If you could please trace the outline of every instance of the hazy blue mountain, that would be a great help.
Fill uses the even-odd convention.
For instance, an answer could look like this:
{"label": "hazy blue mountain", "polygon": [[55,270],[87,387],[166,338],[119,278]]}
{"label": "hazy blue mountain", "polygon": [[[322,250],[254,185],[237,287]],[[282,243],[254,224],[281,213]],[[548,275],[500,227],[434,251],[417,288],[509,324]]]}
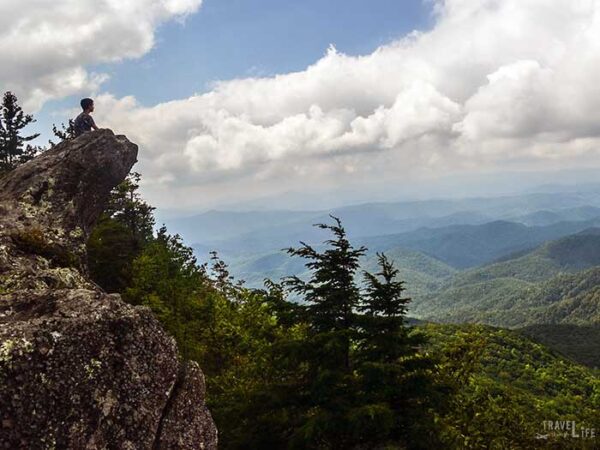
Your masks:
{"label": "hazy blue mountain", "polygon": [[[420,228],[410,232],[363,237],[350,236],[354,243],[365,246],[374,251],[384,251],[398,247],[427,254],[452,266],[461,269],[478,266],[515,253],[533,248],[545,241],[575,233],[596,225],[600,225],[600,218],[591,221],[581,222],[564,222],[542,227],[529,227],[522,224],[503,221],[498,221],[475,225],[453,225],[436,228]],[[292,223],[285,226],[278,225],[242,234],[235,238],[207,243],[200,243],[193,245],[199,249],[215,249],[230,259],[247,258],[279,251],[284,248],[297,245],[300,240],[317,246],[328,237],[327,233],[309,224],[299,223]],[[313,219],[315,223],[330,222],[329,216],[318,216]]]}
{"label": "hazy blue mountain", "polygon": [[229,262],[231,271],[237,279],[246,281],[246,286],[251,287],[259,288],[263,287],[264,281],[267,278],[277,282],[286,276],[297,275],[303,278],[308,272],[304,266],[305,261],[300,258],[292,258],[283,251],[259,255],[245,259],[240,259]]}
{"label": "hazy blue mountain", "polygon": [[313,217],[318,217],[321,213],[317,212],[275,211],[245,212],[210,211],[205,213],[183,218],[170,219],[166,221],[170,232],[180,234],[189,242],[200,244],[210,243],[238,237],[242,235],[273,227],[285,227],[296,222],[302,222],[311,221]]}
{"label": "hazy blue mountain", "polygon": [[600,236],[597,228],[591,228],[574,235],[567,236],[553,241],[546,242],[537,248],[522,255],[517,254],[514,258],[505,260],[463,272],[455,276],[452,280],[452,286],[458,286],[472,284],[499,278],[514,278],[525,281],[535,282],[545,280],[561,272],[574,272],[595,266],[600,265]]}
{"label": "hazy blue mountain", "polygon": [[573,208],[568,208],[554,211],[544,210],[538,211],[525,215],[512,218],[511,220],[531,226],[542,226],[549,225],[561,222],[572,221],[586,221],[595,219],[600,217],[600,208],[587,205]]}
{"label": "hazy blue mountain", "polygon": [[437,228],[423,228],[412,232],[366,238],[358,241],[375,251],[384,251],[389,248],[398,246],[422,252],[431,255],[456,268],[463,269],[473,267],[493,261],[503,256],[517,252],[528,250],[545,241],[557,238],[584,230],[600,223],[600,219],[592,221],[582,222],[563,222],[543,227],[528,227],[522,224],[502,221],[497,221],[479,225],[459,225]]}
{"label": "hazy blue mountain", "polygon": [[404,233],[424,228],[438,228],[456,225],[478,225],[499,220],[532,225],[548,225],[566,221],[581,221],[597,217],[594,210],[600,208],[600,192],[578,192],[533,194],[491,198],[448,199],[387,203],[369,203],[335,208],[325,211],[248,211],[244,212],[212,211],[184,218],[165,218],[166,224],[171,232],[182,234],[187,242],[207,246],[224,252],[251,253],[271,251],[295,244],[300,240],[319,242],[321,235],[313,230],[311,225],[329,220],[329,213],[341,218],[351,238],[369,237]]}
{"label": "hazy blue mountain", "polygon": [[[262,229],[240,234],[235,238],[199,244],[215,248],[224,253],[237,254],[254,254],[278,250],[296,245],[301,241],[317,245],[328,237],[328,233],[313,226],[318,223],[330,223],[332,218],[327,214],[316,216],[308,223],[301,222],[291,223],[285,226],[276,225],[267,226]],[[357,241],[363,236],[375,236],[391,229],[403,231],[416,229],[425,225],[431,224],[434,220],[425,218],[393,221],[388,218],[380,217],[375,220],[371,219],[364,221],[358,216],[337,213],[336,217],[341,217],[350,238]],[[458,222],[475,223],[485,222],[486,219],[478,214],[464,213],[458,213],[435,219],[435,223],[441,226]]]}
{"label": "hazy blue mountain", "polygon": [[[528,192],[543,193],[575,193],[579,194],[584,193],[600,193],[600,183],[591,181],[581,182],[582,179],[597,179],[597,169],[586,170],[587,176],[583,173],[573,174],[575,179],[580,181],[565,184],[551,183],[539,184],[533,188],[527,190]],[[557,179],[563,178],[563,174],[557,174]]]}

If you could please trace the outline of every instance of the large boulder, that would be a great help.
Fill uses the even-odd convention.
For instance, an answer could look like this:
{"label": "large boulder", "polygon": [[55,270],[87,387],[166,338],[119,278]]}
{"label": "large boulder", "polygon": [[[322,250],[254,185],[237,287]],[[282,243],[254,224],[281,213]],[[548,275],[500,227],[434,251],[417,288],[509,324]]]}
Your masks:
{"label": "large boulder", "polygon": [[0,448],[173,449],[216,449],[217,431],[204,401],[204,377],[196,364],[179,362],[175,341],[167,335],[148,309],[125,304],[118,295],[108,295],[87,278],[85,241],[108,200],[111,189],[124,179],[136,161],[137,147],[122,136],[116,136],[109,130],[100,130],[61,144],[0,179]]}

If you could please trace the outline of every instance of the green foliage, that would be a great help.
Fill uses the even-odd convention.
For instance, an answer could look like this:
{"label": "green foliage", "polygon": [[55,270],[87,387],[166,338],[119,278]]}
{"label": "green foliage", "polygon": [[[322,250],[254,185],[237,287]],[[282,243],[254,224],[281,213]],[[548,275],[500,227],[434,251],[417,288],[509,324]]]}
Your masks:
{"label": "green foliage", "polygon": [[320,224],[316,226],[321,229],[331,231],[333,238],[327,241],[328,248],[321,252],[304,243],[297,249],[288,249],[289,254],[307,259],[306,267],[310,272],[310,280],[304,281],[297,277],[290,277],[284,282],[290,291],[301,296],[306,305],[304,317],[309,330],[306,338],[302,344],[303,357],[300,362],[306,366],[305,379],[295,388],[298,403],[307,402],[307,407],[299,421],[300,425],[293,432],[292,441],[325,448],[337,445],[351,446],[352,440],[353,420],[358,417],[352,397],[357,388],[353,370],[351,351],[357,332],[357,316],[355,311],[360,301],[360,293],[355,281],[355,274],[359,267],[359,258],[366,252],[364,248],[353,248],[339,219],[334,218],[334,225]]}
{"label": "green foliage", "polygon": [[514,332],[480,325],[436,325],[430,324],[420,328],[429,339],[428,349],[440,362],[438,375],[447,383],[454,386],[455,395],[451,397],[452,405],[445,413],[439,414],[438,423],[450,448],[593,448],[594,441],[582,442],[577,439],[550,436],[548,440],[535,439],[538,434],[544,434],[543,422],[549,420],[573,420],[580,426],[598,429],[600,425],[600,379],[590,370],[572,363]]}
{"label": "green foliage", "polygon": [[133,261],[139,256],[146,244],[151,240],[154,223],[153,208],[142,199],[139,193],[140,174],[135,172],[130,175],[112,191],[109,204],[89,238],[87,246],[88,250],[88,263],[91,275],[95,282],[110,292],[124,292],[131,282]]}
{"label": "green foliage", "polygon": [[151,206],[142,199],[139,190],[139,185],[141,178],[141,174],[133,171],[129,176],[112,191],[110,201],[105,211],[106,214],[125,226],[128,230],[132,237],[141,246],[151,238],[155,221],[153,214],[155,208]]}
{"label": "green foliage", "polygon": [[369,409],[373,424],[377,424],[369,440],[380,445],[403,442],[409,447],[438,443],[436,433],[430,433],[433,426],[430,411],[436,398],[440,407],[444,401],[439,398],[439,387],[434,384],[431,375],[434,364],[430,358],[418,350],[425,342],[422,335],[411,333],[405,326],[405,318],[409,299],[404,296],[404,282],[398,279],[399,272],[385,254],[378,254],[379,270],[375,275],[365,271],[365,292],[358,310],[363,313],[360,317],[360,329],[356,355],[357,365],[356,370],[359,375],[362,409]]}
{"label": "green foliage", "polygon": [[127,227],[117,220],[104,214],[100,219],[90,236],[87,245],[89,270],[94,281],[108,292],[123,292],[131,282],[131,274],[133,261],[138,257],[141,249]]}
{"label": "green foliage", "polygon": [[573,275],[567,274],[557,276],[541,285],[538,291],[533,293],[525,299],[525,304],[542,305],[535,313],[531,319],[530,323],[546,323],[550,324],[567,323],[583,325],[589,324],[600,325],[600,266]]}
{"label": "green foliage", "polygon": [[423,430],[431,417],[426,406],[429,392],[434,391],[429,374],[432,366],[429,359],[419,354],[404,327],[403,320],[408,299],[403,297],[403,283],[397,280],[398,271],[384,255],[380,255],[380,271],[376,275],[365,273],[367,289],[362,293],[355,282],[360,258],[366,251],[363,247],[356,249],[349,242],[339,219],[334,218],[334,225],[316,225],[334,234],[321,252],[304,243],[301,248],[287,250],[292,255],[307,258],[308,282],[292,276],[285,283],[293,293],[300,295],[303,307],[297,307],[295,318],[306,331],[302,338],[282,344],[275,353],[277,361],[283,361],[282,371],[286,374],[285,383],[275,382],[265,388],[270,392],[286,392],[285,397],[261,394],[263,402],[268,398],[277,417],[288,417],[287,427],[282,427],[279,447],[306,448],[371,448],[388,446],[416,448],[436,438]]}
{"label": "green foliage", "polygon": [[24,136],[21,133],[25,127],[35,121],[32,115],[25,114],[19,104],[16,96],[9,91],[4,93],[2,103],[0,106],[0,173],[9,171],[21,164],[33,158],[42,149],[29,145],[25,146],[26,143],[37,138],[39,134]]}
{"label": "green foliage", "polygon": [[166,328],[178,341],[182,355],[188,358],[194,353],[195,349],[189,337],[196,325],[193,320],[198,316],[198,305],[194,300],[203,285],[204,273],[198,266],[191,250],[183,245],[179,236],[169,236],[164,227],[159,230],[157,237],[147,244],[142,252],[133,263],[131,281],[124,294],[124,298],[131,303],[149,306],[156,314]]}
{"label": "green foliage", "polygon": [[349,368],[350,335],[355,324],[355,314],[354,310],[358,305],[360,298],[359,291],[354,279],[359,266],[359,258],[366,252],[365,248],[354,249],[346,237],[346,233],[339,219],[335,218],[335,225],[318,224],[319,228],[332,231],[335,238],[327,241],[330,247],[320,254],[314,248],[306,244],[297,249],[288,248],[288,253],[293,256],[299,256],[310,261],[305,265],[311,272],[310,280],[306,282],[295,276],[288,278],[285,282],[290,291],[300,295],[307,304],[307,315],[316,335],[328,335],[335,344],[331,346],[334,350],[323,363]]}
{"label": "green foliage", "polygon": [[[272,426],[289,426],[285,420],[271,417],[260,396],[274,395],[269,391],[263,391],[264,387],[283,376],[276,361],[273,350],[282,340],[289,341],[304,333],[302,327],[284,319],[294,307],[283,300],[283,291],[275,285],[264,291],[251,291],[237,284],[228,276],[226,265],[214,254],[211,268],[198,265],[191,249],[183,245],[179,236],[170,236],[163,227],[134,261],[130,286],[123,297],[131,303],[149,306],[165,327],[176,339],[182,356],[199,362],[206,376],[211,411],[219,426],[222,448],[262,448],[263,442],[272,442],[280,437]],[[262,424],[269,424],[269,432],[260,428]],[[277,319],[278,312],[282,318],[282,324]]]}
{"label": "green foliage", "polygon": [[478,322],[498,326],[518,327],[538,323],[556,323],[595,324],[600,323],[600,269],[594,266],[600,263],[600,236],[592,230],[582,233],[544,244],[534,251],[522,256],[461,273],[453,277],[438,291],[421,296],[410,313],[431,320],[449,322]]}
{"label": "green foliage", "polygon": [[[352,247],[339,220],[320,227],[334,235],[323,247],[302,246],[288,252],[306,260],[306,278],[290,277],[284,286],[267,281],[264,289],[249,289],[232,279],[228,266],[213,252],[210,264],[200,265],[179,236],[170,235],[164,227],[152,236],[152,209],[137,196],[138,177],[114,193],[110,207],[90,242],[90,253],[97,256],[96,275],[103,275],[105,283],[114,282],[129,303],[149,306],[178,343],[182,358],[197,360],[206,375],[208,404],[219,428],[221,449],[375,449],[446,448],[450,449],[509,448],[585,448],[586,443],[552,437],[547,442],[536,439],[544,420],[569,420],[598,429],[600,386],[597,374],[564,358],[515,332],[478,325],[424,325],[406,328],[406,309],[409,301],[392,259],[380,254],[376,266],[371,262],[363,284],[357,284],[361,258],[366,249]],[[591,282],[558,283],[545,294],[574,298],[593,289],[593,273]],[[482,287],[477,295],[485,297],[508,288],[508,278],[497,278],[496,292]],[[536,284],[523,280],[513,295],[519,295]],[[299,297],[297,304],[286,298],[289,291]]]}
{"label": "green foliage", "polygon": [[600,326],[587,326],[567,324],[540,324],[536,325],[531,325],[518,330],[522,334],[550,348],[559,352],[574,361],[596,369],[600,369]]}
{"label": "green foliage", "polygon": [[574,324],[583,325],[600,324],[600,268],[596,267],[588,270],[573,274],[559,274],[546,281],[533,283],[511,278],[500,278],[464,286],[451,287],[421,299],[410,312],[434,321],[453,322],[478,322],[496,326],[519,327],[541,323],[550,324]]}
{"label": "green foliage", "polygon": [[397,279],[399,272],[384,254],[378,254],[380,270],[376,275],[365,271],[366,287],[366,292],[362,303],[359,308],[363,313],[361,320],[361,351],[364,355],[364,359],[368,361],[392,363],[407,353],[406,347],[408,343],[404,320],[410,299],[403,296],[404,290],[404,282]]}

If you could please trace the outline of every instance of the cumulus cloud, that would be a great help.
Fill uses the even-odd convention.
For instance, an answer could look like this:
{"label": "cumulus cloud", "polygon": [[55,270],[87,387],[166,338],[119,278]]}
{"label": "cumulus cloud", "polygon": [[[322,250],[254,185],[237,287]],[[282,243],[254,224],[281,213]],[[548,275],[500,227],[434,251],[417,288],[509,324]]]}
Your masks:
{"label": "cumulus cloud", "polygon": [[160,23],[175,18],[181,18],[196,11],[202,5],[200,0],[1,0],[0,5],[0,86],[6,90],[13,90],[22,98],[27,109],[36,111],[48,100],[74,94],[84,90],[88,91],[97,89],[106,78],[105,74],[89,73],[87,66],[141,56],[150,50],[154,43],[154,31]]}
{"label": "cumulus cloud", "polygon": [[264,78],[236,79],[217,83],[210,92],[150,107],[142,107],[132,98],[117,99],[107,94],[99,99],[104,122],[124,131],[142,144],[142,168],[154,192],[186,193],[184,201],[202,203],[193,193],[207,197],[256,195],[328,183],[353,184],[379,180],[399,180],[419,173],[432,176],[459,170],[491,170],[501,168],[540,168],[582,164],[588,166],[599,162],[600,110],[600,87],[596,81],[600,75],[600,4],[593,0],[440,0],[433,3],[437,22],[431,31],[414,33],[364,56],[347,56],[331,47],[321,59],[303,71]]}
{"label": "cumulus cloud", "polygon": [[[228,80],[216,83],[208,92],[150,107],[140,106],[133,97],[116,98],[107,93],[97,98],[97,122],[123,132],[141,145],[141,166],[151,198],[163,207],[174,201],[189,206],[275,193],[291,189],[323,188],[328,185],[365,186],[370,182],[404,180],[417,176],[432,177],[451,172],[588,166],[600,163],[600,83],[600,3],[595,0],[428,0],[436,19],[433,29],[425,32],[414,32],[367,55],[349,56],[330,48],[321,59],[302,71],[274,76]],[[199,1],[153,2],[139,0],[120,13],[124,18],[140,13],[145,17],[130,29],[131,21],[110,21],[107,12],[118,9],[121,2],[104,2],[107,14],[92,27],[114,35],[119,44],[128,40],[130,48],[101,47],[91,59],[108,61],[141,54],[152,46],[152,30],[157,22],[195,10]],[[55,71],[73,71],[72,88],[56,87],[39,75],[36,79],[43,95],[60,95],[60,89],[75,90],[80,78],[92,76],[72,62],[84,53],[79,38],[60,35],[65,44],[73,48],[73,59],[61,49],[55,51],[63,61]],[[26,41],[28,51],[35,55],[41,40],[57,35],[57,28],[42,28],[37,38]],[[46,64],[29,60],[32,72]],[[11,28],[15,36],[22,35],[25,25]],[[78,8],[72,13],[81,20],[86,15]],[[85,0],[61,3],[88,4]],[[61,24],[72,23],[73,16]]]}

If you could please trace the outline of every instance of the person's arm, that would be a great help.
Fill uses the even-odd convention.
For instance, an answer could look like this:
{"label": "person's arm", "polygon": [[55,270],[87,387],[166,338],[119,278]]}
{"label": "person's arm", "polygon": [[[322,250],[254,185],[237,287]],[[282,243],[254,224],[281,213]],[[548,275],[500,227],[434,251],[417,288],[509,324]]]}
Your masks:
{"label": "person's arm", "polygon": [[94,119],[90,116],[91,121],[91,125],[92,129],[97,131],[99,129],[96,125]]}

